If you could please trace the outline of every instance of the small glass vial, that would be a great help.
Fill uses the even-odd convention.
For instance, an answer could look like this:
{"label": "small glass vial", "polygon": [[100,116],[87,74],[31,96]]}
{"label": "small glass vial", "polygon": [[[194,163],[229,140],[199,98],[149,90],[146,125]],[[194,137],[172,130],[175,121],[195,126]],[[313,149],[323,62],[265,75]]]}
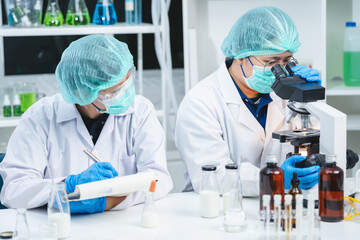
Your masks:
{"label": "small glass vial", "polygon": [[66,192],[65,187],[65,182],[61,182],[52,185],[49,199],[48,204],[48,220],[50,225],[55,223],[57,226],[57,238],[66,238],[70,236],[70,229],[71,225],[70,210],[69,203]]}
{"label": "small glass vial", "polygon": [[232,203],[232,196],[231,192],[232,190],[236,190],[238,177],[237,166],[238,165],[231,163],[233,164],[227,164],[225,167],[226,170],[220,192],[223,198],[223,213],[225,214],[226,211]]}
{"label": "small glass vial", "polygon": [[141,24],[142,22],[142,5],[141,1],[143,0],[125,0],[125,20],[126,24],[134,25],[137,24]]}
{"label": "small glass vial", "polygon": [[148,194],[147,194],[142,215],[140,224],[142,227],[149,228],[157,227],[160,224],[158,215],[155,206],[154,199],[154,195],[156,183],[156,181],[155,180],[151,182],[151,185]]}
{"label": "small glass vial", "polygon": [[216,166],[212,165],[204,165],[202,168],[203,173],[203,177],[200,188],[200,208],[201,216],[205,218],[214,218],[218,216],[219,215],[220,201],[219,188],[217,180],[215,173],[216,169]]}
{"label": "small glass vial", "polygon": [[292,209],[292,195],[285,195],[285,205],[284,222],[284,228],[285,232],[286,240],[291,240],[292,222],[292,214],[293,216]]}
{"label": "small glass vial", "polygon": [[21,111],[21,104],[20,100],[19,95],[16,94],[14,97],[13,112],[14,116],[21,116],[22,112]]}
{"label": "small glass vial", "polygon": [[6,94],[4,95],[3,106],[3,116],[6,117],[10,117],[12,116],[11,105],[9,97],[10,96]]}
{"label": "small glass vial", "polygon": [[275,234],[277,237],[277,239],[280,239],[281,229],[282,212],[281,205],[282,195],[277,194],[275,195],[274,196],[274,220],[275,230]]}
{"label": "small glass vial", "polygon": [[344,194],[344,174],[343,170],[336,165],[336,155],[327,155],[325,165],[319,172],[319,214],[321,221],[330,222],[339,222],[343,220],[344,214],[344,200],[343,202]]}
{"label": "small glass vial", "polygon": [[[267,166],[260,171],[260,210],[263,210],[262,197],[264,194],[268,194],[271,196],[275,196],[273,195],[278,194],[284,196],[284,174],[281,168],[277,166],[277,162],[278,162],[275,156],[269,155],[266,159],[266,164]],[[274,202],[272,197],[271,198],[270,205],[270,209],[273,210],[274,208]]]}
{"label": "small glass vial", "polygon": [[27,220],[26,213],[28,211],[24,208],[18,208],[17,211],[16,221],[15,230],[13,234],[13,238],[11,239],[22,240],[31,239],[31,236]]}

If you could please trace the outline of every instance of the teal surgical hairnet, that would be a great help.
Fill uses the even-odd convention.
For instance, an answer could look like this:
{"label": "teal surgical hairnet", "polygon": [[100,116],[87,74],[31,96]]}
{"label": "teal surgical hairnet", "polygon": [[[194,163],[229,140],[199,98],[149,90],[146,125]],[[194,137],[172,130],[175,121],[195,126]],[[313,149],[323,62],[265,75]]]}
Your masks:
{"label": "teal surgical hairnet", "polygon": [[127,73],[133,65],[133,57],[130,52],[126,43],[121,42],[112,37],[101,35],[90,35],[77,40],[71,43],[65,50],[62,55],[61,60],[57,67],[55,72],[58,84],[59,90],[63,98],[67,102],[82,105],[86,105],[91,103],[98,97],[99,91],[109,88],[117,84],[121,79],[125,77]]}
{"label": "teal surgical hairnet", "polygon": [[234,59],[238,59],[250,56],[277,54],[288,51],[295,53],[301,45],[298,39],[298,33],[295,25],[291,18],[283,11],[275,7],[259,7],[250,10],[238,19],[223,42],[221,48],[225,56]]}

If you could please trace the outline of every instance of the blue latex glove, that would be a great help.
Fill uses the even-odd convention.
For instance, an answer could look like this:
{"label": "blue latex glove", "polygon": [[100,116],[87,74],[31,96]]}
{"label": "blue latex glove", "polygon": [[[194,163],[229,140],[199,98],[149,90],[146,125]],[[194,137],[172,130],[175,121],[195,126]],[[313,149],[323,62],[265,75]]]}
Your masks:
{"label": "blue latex glove", "polygon": [[320,166],[313,166],[305,168],[296,168],[295,165],[298,162],[300,162],[306,159],[306,157],[298,155],[293,155],[284,161],[281,167],[284,173],[284,183],[285,189],[290,189],[291,187],[291,181],[293,177],[293,172],[297,172],[298,178],[300,181],[299,189],[309,189],[317,184],[318,182]]}
{"label": "blue latex glove", "polygon": [[[119,175],[117,172],[112,166],[109,162],[99,162],[101,163],[96,163],[92,165],[87,169],[81,173],[76,175],[70,175],[65,179],[66,189],[67,192],[70,193],[74,192],[76,184],[77,185],[107,179],[113,178]],[[70,209],[71,213],[87,213],[104,212],[106,205],[106,197],[99,198],[86,200],[70,202]]]}
{"label": "blue latex glove", "polygon": [[303,78],[310,82],[315,82],[319,85],[321,85],[321,79],[318,71],[309,67],[302,65],[297,65],[291,68],[292,72],[293,70],[294,75],[298,75]]}

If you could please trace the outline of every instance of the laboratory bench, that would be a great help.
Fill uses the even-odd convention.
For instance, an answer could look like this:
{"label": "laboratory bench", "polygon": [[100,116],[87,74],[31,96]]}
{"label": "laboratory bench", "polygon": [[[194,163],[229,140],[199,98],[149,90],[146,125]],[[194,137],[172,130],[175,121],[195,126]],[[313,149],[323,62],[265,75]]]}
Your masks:
{"label": "laboratory bench", "polygon": [[[199,195],[193,192],[187,193],[177,193],[169,194],[164,198],[155,202],[157,211],[160,218],[160,225],[156,228],[143,228],[139,226],[141,216],[143,208],[143,204],[137,205],[121,211],[109,211],[102,213],[87,215],[71,215],[71,237],[67,239],[134,239],[141,240],[157,239],[162,240],[169,239],[173,240],[196,239],[224,239],[228,240],[237,239],[258,239],[259,233],[257,220],[257,214],[259,203],[257,197],[249,198],[244,198],[243,205],[248,222],[248,226],[246,232],[236,233],[229,233],[224,231],[222,227],[223,219],[222,215],[212,219],[207,219],[200,217],[200,200]],[[327,223],[321,222],[321,239],[331,240],[332,239],[350,239],[360,235],[360,223],[348,222],[344,222],[337,223]],[[42,224],[47,224],[47,213],[46,208],[40,208],[27,211],[27,219],[31,233],[37,232],[37,228]],[[12,209],[0,210],[0,232],[13,230],[16,218],[16,211]]]}

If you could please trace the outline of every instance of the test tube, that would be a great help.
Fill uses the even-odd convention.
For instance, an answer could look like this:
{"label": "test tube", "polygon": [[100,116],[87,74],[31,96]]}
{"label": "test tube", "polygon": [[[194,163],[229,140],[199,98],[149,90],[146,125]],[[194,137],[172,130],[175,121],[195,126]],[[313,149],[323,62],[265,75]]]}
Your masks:
{"label": "test tube", "polygon": [[278,240],[280,239],[281,225],[281,217],[282,219],[281,212],[281,201],[282,197],[280,194],[276,194],[275,196],[274,194],[274,217],[275,231],[276,239]]}
{"label": "test tube", "polygon": [[314,212],[315,206],[314,201],[315,199],[313,194],[309,194],[308,197],[308,209],[307,213],[308,221],[308,240],[313,240],[314,230]]}
{"label": "test tube", "polygon": [[269,236],[270,220],[270,199],[271,199],[270,195],[266,194],[264,195],[263,196],[263,207],[265,211],[265,215],[264,228],[264,233],[267,235],[265,236]]}
{"label": "test tube", "polygon": [[297,194],[296,197],[296,240],[302,240],[302,229],[303,211],[303,195],[301,194]]}
{"label": "test tube", "polygon": [[286,240],[291,240],[292,221],[292,195],[285,195],[285,228]]}

